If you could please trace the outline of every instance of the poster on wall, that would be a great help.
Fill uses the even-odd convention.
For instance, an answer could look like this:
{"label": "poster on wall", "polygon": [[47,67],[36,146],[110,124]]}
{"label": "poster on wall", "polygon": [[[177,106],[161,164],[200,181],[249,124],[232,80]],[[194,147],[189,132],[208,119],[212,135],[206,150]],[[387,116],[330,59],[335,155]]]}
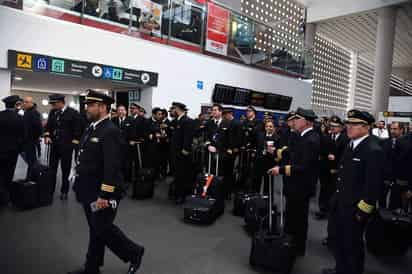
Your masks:
{"label": "poster on wall", "polygon": [[137,9],[140,10],[139,25],[140,30],[144,32],[149,32],[160,36],[161,32],[162,12],[163,8],[162,5],[153,2],[149,0],[135,0],[132,2],[132,6]]}
{"label": "poster on wall", "polygon": [[227,56],[228,43],[229,31],[229,25],[230,11],[209,2],[208,5],[207,30],[206,43],[206,50],[218,54]]}

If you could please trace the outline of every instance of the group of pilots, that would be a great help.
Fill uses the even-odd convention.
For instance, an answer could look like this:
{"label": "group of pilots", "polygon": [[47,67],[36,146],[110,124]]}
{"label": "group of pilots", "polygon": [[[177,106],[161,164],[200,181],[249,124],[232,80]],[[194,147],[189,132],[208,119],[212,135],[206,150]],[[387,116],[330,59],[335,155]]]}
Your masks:
{"label": "group of pilots", "polygon": [[[375,119],[370,113],[355,109],[348,112],[346,120],[333,116],[320,121],[312,109],[299,108],[275,123],[272,116],[266,112],[263,120],[256,119],[256,109],[252,106],[247,107],[245,117],[241,120],[235,119],[234,110],[214,103],[209,114],[192,119],[187,115],[188,110],[185,104],[173,101],[169,109],[153,108],[151,117],[147,119],[145,109],[134,103],[128,107],[119,104],[116,110],[111,109],[114,99],[104,94],[89,90],[86,99],[86,117],[67,105],[63,95],[55,94],[48,96],[52,107],[43,134],[45,144],[51,144],[50,168],[56,173],[60,161],[62,172],[61,200],[67,200],[71,180],[78,201],[82,203],[90,229],[89,247],[84,267],[71,273],[76,274],[95,274],[103,264],[104,252],[106,246],[124,261],[130,263],[128,274],[136,273],[140,265],[145,248],[129,240],[113,223],[120,200],[124,192],[124,181],[132,182],[137,167],[154,168],[158,180],[172,174],[174,179],[170,187],[169,196],[178,204],[184,203],[186,196],[192,192],[196,172],[207,165],[206,155],[210,154],[220,165],[219,176],[223,177],[224,193],[227,200],[231,199],[233,193],[239,190],[254,192],[267,191],[267,174],[283,177],[286,198],[285,221],[285,232],[292,236],[298,256],[305,256],[310,201],[316,194],[316,185],[320,182],[318,219],[329,218],[328,233],[328,244],[332,247],[336,262],[336,268],[323,270],[325,274],[362,274],[364,265],[363,232],[368,219],[374,211],[378,200],[381,207],[403,207],[404,201],[412,198],[412,176],[406,165],[412,161],[412,134],[403,134],[400,123],[391,123],[388,138],[374,135],[372,129]],[[11,183],[21,143],[21,130],[24,126],[24,115],[18,114],[22,99],[14,95],[3,99],[7,109],[0,112],[0,126],[4,131],[1,138],[0,160],[1,176],[0,186],[3,193]],[[385,199],[390,187],[399,189],[399,196]],[[76,158],[75,174],[71,174],[73,154]],[[142,152],[141,163],[136,151]]]}

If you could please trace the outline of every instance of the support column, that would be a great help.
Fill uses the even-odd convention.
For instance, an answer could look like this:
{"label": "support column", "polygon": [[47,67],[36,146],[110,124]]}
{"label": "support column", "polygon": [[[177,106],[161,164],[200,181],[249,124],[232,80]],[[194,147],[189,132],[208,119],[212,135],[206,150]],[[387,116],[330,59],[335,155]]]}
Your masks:
{"label": "support column", "polygon": [[350,78],[349,91],[349,95],[347,107],[347,110],[353,109],[355,105],[356,85],[357,79],[358,61],[359,53],[357,52],[353,52],[352,57],[351,69]]}
{"label": "support column", "polygon": [[314,42],[316,33],[317,25],[316,23],[308,23],[306,24],[305,37],[305,48],[308,50],[312,50],[314,46]]}
{"label": "support column", "polygon": [[375,65],[375,69],[373,83],[373,90],[372,113],[377,118],[379,112],[386,111],[388,107],[389,95],[390,78],[392,70],[393,53],[395,32],[396,18],[397,9],[394,7],[388,7],[378,10],[378,20],[376,40]]}
{"label": "support column", "polygon": [[4,110],[5,109],[5,105],[2,103],[1,99],[2,99],[10,95],[11,93],[11,71],[4,69],[0,69],[0,102],[1,100],[0,106],[0,110]]}

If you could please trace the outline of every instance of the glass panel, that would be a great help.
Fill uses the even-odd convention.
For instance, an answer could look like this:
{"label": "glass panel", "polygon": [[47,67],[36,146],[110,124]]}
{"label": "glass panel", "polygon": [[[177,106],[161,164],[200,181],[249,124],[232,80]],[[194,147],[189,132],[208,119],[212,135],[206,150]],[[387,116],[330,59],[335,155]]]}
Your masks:
{"label": "glass panel", "polygon": [[176,39],[194,44],[199,45],[201,44],[202,32],[204,18],[203,11],[203,6],[188,1],[180,2],[173,1],[172,4],[171,16],[172,20],[171,33],[171,38],[176,38]]}
{"label": "glass panel", "polygon": [[47,1],[41,0],[23,0],[23,9],[26,11],[51,17],[61,19],[72,22],[80,23],[80,16],[82,5],[82,0],[51,0]]}
{"label": "glass panel", "polygon": [[22,1],[24,0],[0,0],[0,7],[1,5],[10,7],[18,9],[22,9],[22,3],[23,5]]}
{"label": "glass panel", "polygon": [[250,64],[255,65],[260,67],[269,68],[271,67],[270,60],[270,55],[272,50],[271,39],[271,29],[268,27],[258,23],[254,23],[255,27],[255,31],[254,36],[255,44],[253,48],[253,52],[251,57]]}
{"label": "glass panel", "polygon": [[[129,20],[130,16],[129,7],[130,1],[110,0],[84,0],[84,18],[87,19],[83,21],[84,24],[106,29],[111,31],[120,32],[127,30],[127,26],[129,25]],[[109,21],[114,25],[123,26],[119,29],[111,28],[106,25],[100,25],[99,22],[103,23]]]}
{"label": "glass panel", "polygon": [[252,50],[256,43],[254,38],[255,29],[255,25],[247,18],[239,14],[232,13],[231,20],[230,32],[229,41],[228,52],[228,56],[240,60],[244,63],[249,64],[251,59]]}

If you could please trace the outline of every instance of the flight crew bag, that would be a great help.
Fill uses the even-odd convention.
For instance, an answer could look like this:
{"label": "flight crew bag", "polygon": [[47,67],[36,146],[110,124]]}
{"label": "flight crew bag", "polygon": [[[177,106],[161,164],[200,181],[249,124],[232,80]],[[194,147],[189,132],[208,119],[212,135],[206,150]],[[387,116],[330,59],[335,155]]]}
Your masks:
{"label": "flight crew bag", "polygon": [[215,175],[211,174],[211,160],[212,154],[209,152],[208,161],[208,173],[199,175],[196,182],[194,190],[194,194],[186,197],[186,201],[183,207],[184,209],[184,221],[186,222],[198,224],[211,224],[216,221],[216,219],[224,213],[224,206],[223,183],[222,178],[218,176],[219,162],[219,154],[216,155],[216,170]]}
{"label": "flight crew bag", "polygon": [[[292,243],[292,239],[284,233],[283,229],[284,225],[283,214],[283,181],[281,182],[280,201],[280,227],[279,231],[274,231],[273,224],[272,214],[269,214],[268,218],[269,218],[268,226],[264,226],[262,221],[262,226],[252,239],[252,243],[249,261],[251,266],[255,268],[262,268],[280,274],[290,274],[296,259],[296,255],[294,246]],[[273,175],[267,175],[270,176],[269,183],[269,210],[272,210],[273,194]]]}
{"label": "flight crew bag", "polygon": [[138,164],[139,168],[136,173],[136,177],[134,178],[133,187],[133,191],[132,198],[140,200],[145,199],[152,198],[154,195],[155,172],[153,168],[147,168],[143,167],[141,148],[140,144],[138,142],[137,146],[137,150]]}
{"label": "flight crew bag", "polygon": [[39,206],[48,206],[52,204],[55,190],[56,182],[56,178],[53,171],[50,167],[50,156],[51,150],[49,144],[45,145],[44,159],[43,163],[36,164],[33,168],[33,181],[37,183],[38,191],[38,200]]}
{"label": "flight crew bag", "polygon": [[39,207],[38,198],[38,187],[35,181],[30,181],[22,180],[18,180],[13,182],[12,181],[10,196],[11,203],[17,208],[23,210],[31,209]]}
{"label": "flight crew bag", "polygon": [[412,244],[412,218],[403,210],[378,209],[372,218],[368,223],[365,232],[365,238],[367,250],[372,254],[376,256],[402,256],[407,253]]}
{"label": "flight crew bag", "polygon": [[272,214],[271,218],[276,220],[277,214],[277,208],[272,204],[271,208],[272,208],[271,212],[269,209],[270,195],[263,194],[264,184],[264,176],[262,176],[260,191],[260,193],[251,194],[248,198],[245,198],[244,205],[244,215],[245,227],[246,231],[253,235],[258,231],[261,225],[268,225],[269,217],[269,212],[273,213]]}

